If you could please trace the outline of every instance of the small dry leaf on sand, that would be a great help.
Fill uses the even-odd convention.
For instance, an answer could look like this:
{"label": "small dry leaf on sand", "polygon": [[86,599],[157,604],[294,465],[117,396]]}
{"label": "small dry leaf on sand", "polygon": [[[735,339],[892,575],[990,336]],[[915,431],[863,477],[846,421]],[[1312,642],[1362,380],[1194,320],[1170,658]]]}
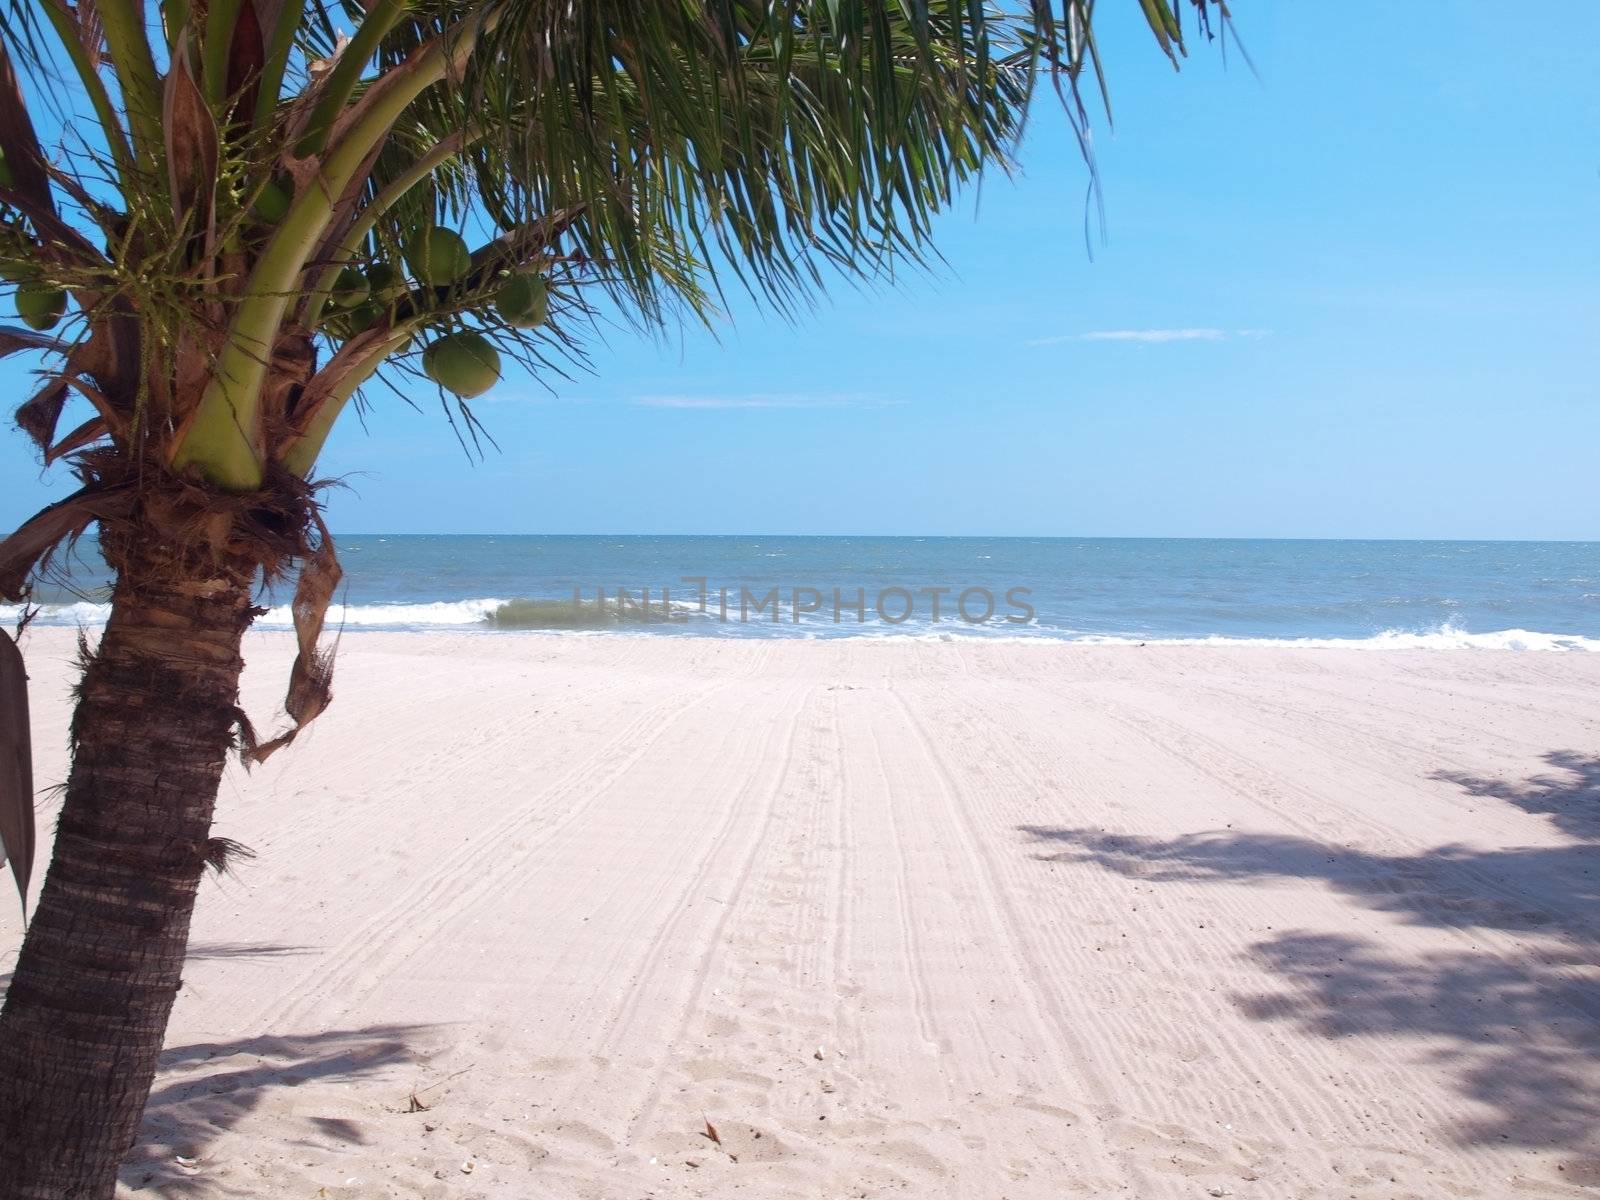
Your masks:
{"label": "small dry leaf on sand", "polygon": [[738,1162],[738,1156],[725,1146],[715,1126],[703,1115],[705,1128],[700,1135],[706,1138],[723,1150],[732,1162]]}

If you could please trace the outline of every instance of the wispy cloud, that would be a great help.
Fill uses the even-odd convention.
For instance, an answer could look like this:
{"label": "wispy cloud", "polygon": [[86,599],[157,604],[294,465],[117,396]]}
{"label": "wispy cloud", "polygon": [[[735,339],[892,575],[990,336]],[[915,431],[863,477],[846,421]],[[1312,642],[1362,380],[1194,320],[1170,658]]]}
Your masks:
{"label": "wispy cloud", "polygon": [[869,396],[850,394],[814,394],[753,393],[727,396],[688,394],[645,395],[632,398],[631,404],[646,407],[691,410],[735,409],[750,410],[879,407],[896,402]]}
{"label": "wispy cloud", "polygon": [[1219,341],[1237,338],[1257,338],[1265,336],[1269,331],[1260,329],[1239,329],[1231,330],[1207,327],[1186,328],[1110,330],[1093,331],[1034,339],[1027,342],[1028,346],[1046,346],[1077,342],[1126,342],[1148,344],[1194,341]]}

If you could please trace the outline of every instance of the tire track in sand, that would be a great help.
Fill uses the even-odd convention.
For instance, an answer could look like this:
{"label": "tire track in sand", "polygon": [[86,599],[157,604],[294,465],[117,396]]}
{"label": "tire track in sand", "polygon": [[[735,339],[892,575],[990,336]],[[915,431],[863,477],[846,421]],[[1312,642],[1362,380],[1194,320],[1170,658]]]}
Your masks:
{"label": "tire track in sand", "polygon": [[[735,680],[724,680],[701,687],[689,701],[671,691],[536,794],[540,802],[520,804],[434,863],[431,870],[404,889],[395,899],[326,953],[336,967],[303,978],[299,985],[248,1017],[250,1027],[270,1029],[307,1021],[316,1010],[349,998],[361,977],[385,974],[379,963],[391,963],[404,955],[397,942],[421,943],[460,910],[469,895],[479,894],[516,870],[544,844],[582,816],[603,795],[605,787],[651,751],[677,724],[690,718],[694,703],[734,686]],[[538,826],[560,802],[576,795],[578,799],[527,840],[520,856],[505,855],[498,865],[485,866],[485,847],[503,844],[530,826]]]}

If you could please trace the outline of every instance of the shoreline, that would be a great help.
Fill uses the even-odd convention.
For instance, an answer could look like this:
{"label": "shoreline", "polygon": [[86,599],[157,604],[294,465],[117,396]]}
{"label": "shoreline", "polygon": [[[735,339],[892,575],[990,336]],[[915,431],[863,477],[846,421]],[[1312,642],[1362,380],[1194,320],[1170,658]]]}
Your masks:
{"label": "shoreline", "polygon": [[[1136,647],[1257,648],[1299,651],[1494,651],[1544,653],[1600,653],[1600,637],[1514,628],[1474,632],[1446,626],[1427,632],[1388,629],[1362,636],[1237,636],[1220,634],[1185,636],[1089,633],[1049,630],[1033,632],[982,632],[970,627],[909,628],[865,626],[829,632],[794,626],[752,628],[750,632],[736,632],[744,623],[688,628],[642,627],[628,620],[589,627],[498,624],[489,619],[448,624],[414,624],[356,621],[340,625],[331,610],[325,637],[384,635],[412,637],[627,637],[724,642],[951,642],[980,644],[1097,647]],[[32,622],[31,630],[62,632],[94,631],[104,626],[104,616],[69,624],[52,620]],[[293,633],[284,608],[252,625],[249,636]],[[15,623],[16,614],[0,608],[0,625]]]}
{"label": "shoreline", "polygon": [[[1385,652],[1264,647],[1025,645],[988,641],[365,634],[341,642],[333,705],[295,744],[250,773],[228,768],[215,829],[258,855],[202,885],[189,966],[145,1126],[119,1195],[228,1195],[634,1197],[881,1195],[1055,1197],[1582,1197],[1600,1178],[1600,985],[1593,790],[1600,777],[1600,660],[1591,654]],[[75,632],[36,628],[27,639],[40,789],[63,774]],[[292,635],[251,632],[242,705],[266,736],[288,677]],[[20,932],[15,906],[0,909],[0,977]]]}

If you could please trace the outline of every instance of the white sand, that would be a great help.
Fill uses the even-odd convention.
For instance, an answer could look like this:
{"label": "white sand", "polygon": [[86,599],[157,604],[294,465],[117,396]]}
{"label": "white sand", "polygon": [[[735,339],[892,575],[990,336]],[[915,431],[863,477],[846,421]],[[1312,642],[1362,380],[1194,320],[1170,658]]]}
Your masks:
{"label": "white sand", "polygon": [[[1080,1197],[1589,1197],[1600,1184],[1600,655],[669,639],[354,634],[344,638],[335,706],[302,742],[251,776],[229,769],[216,828],[260,855],[202,891],[188,976],[136,1160],[123,1178],[140,1195],[318,1197]],[[63,778],[70,636],[31,634],[41,786]],[[248,705],[267,728],[288,667],[286,637],[252,637]],[[19,940],[16,906],[0,904],[0,973]]]}

